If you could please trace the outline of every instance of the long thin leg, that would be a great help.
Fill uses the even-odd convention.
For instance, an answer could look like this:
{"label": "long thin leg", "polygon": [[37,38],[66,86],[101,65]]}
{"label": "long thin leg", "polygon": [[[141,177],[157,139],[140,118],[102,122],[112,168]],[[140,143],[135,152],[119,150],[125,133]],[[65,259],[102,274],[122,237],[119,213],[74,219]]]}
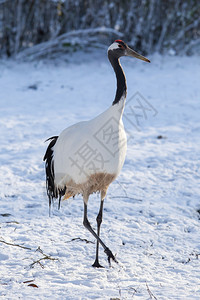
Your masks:
{"label": "long thin leg", "polygon": [[[100,228],[102,221],[103,211],[103,207],[104,199],[101,199],[100,209],[96,219],[97,223],[97,234],[99,238],[100,236]],[[102,267],[99,263],[98,254],[99,256],[99,242],[97,239],[96,250],[96,258],[94,264],[91,266],[95,267],[99,267],[98,268]]]}
{"label": "long thin leg", "polygon": [[107,254],[108,258],[109,266],[110,264],[110,259],[113,259],[113,261],[117,262],[117,261],[114,256],[110,250],[103,242],[100,238],[95,232],[92,228],[88,220],[87,215],[87,204],[88,196],[87,199],[84,199],[84,217],[83,224],[92,234],[102,246],[104,248],[104,252]]}

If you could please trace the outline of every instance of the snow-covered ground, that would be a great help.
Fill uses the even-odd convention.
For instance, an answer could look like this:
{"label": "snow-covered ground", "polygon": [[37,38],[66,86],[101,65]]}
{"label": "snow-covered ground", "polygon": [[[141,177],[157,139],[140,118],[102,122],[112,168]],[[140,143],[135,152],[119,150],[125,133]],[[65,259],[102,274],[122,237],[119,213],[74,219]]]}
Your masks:
{"label": "snow-covered ground", "polygon": [[[48,200],[46,196],[43,156],[47,146],[44,142],[48,137],[57,135],[66,127],[78,121],[90,119],[105,110],[112,102],[115,92],[115,77],[104,52],[93,55],[77,53],[73,58],[61,58],[55,62],[41,62],[23,63],[11,61],[1,61],[0,68],[0,232],[0,295],[2,299],[192,299],[200,299],[200,221],[197,211],[200,207],[200,189],[199,185],[200,153],[200,57],[172,57],[153,55],[149,64],[129,58],[121,58],[127,79],[128,93],[124,121],[129,139],[127,156],[122,172],[116,181],[110,186],[105,203],[101,237],[117,257],[119,264],[113,263],[110,269],[105,254],[100,248],[100,262],[106,268],[98,269],[91,268],[95,255],[94,237],[82,226],[83,212],[83,203],[80,195],[73,200],[62,202],[60,211],[54,205],[51,217],[48,216]],[[88,207],[89,220],[95,229],[100,200],[99,195],[91,195]]]}

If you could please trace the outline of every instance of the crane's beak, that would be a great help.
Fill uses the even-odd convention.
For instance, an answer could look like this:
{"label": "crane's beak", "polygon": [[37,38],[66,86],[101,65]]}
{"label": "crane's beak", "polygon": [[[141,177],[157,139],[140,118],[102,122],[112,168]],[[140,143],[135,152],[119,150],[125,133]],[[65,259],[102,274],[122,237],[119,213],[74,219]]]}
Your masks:
{"label": "crane's beak", "polygon": [[128,47],[126,50],[126,56],[134,57],[139,59],[150,63],[150,60],[149,60],[145,57],[141,55],[135,51]]}

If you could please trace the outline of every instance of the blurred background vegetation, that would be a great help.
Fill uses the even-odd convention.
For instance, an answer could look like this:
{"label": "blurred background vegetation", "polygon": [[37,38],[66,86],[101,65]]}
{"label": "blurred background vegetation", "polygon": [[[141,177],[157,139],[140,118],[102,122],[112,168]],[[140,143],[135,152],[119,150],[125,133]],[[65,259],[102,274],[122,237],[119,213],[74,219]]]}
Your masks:
{"label": "blurred background vegetation", "polygon": [[0,0],[0,56],[15,56],[20,52],[26,55],[44,56],[66,51],[74,51],[78,48],[89,47],[102,47],[106,46],[116,38],[122,38],[132,46],[135,50],[140,51],[145,54],[154,52],[176,54],[185,54],[189,55],[200,52],[200,0],[187,0],[183,1],[179,0],[112,0],[114,1],[103,0]]}

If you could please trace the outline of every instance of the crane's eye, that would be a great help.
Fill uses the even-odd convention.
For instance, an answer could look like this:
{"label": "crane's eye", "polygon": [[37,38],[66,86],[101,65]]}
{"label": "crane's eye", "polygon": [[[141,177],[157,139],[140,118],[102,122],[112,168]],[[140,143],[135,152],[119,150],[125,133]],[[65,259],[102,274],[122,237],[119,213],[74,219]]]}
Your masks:
{"label": "crane's eye", "polygon": [[121,48],[125,48],[120,44],[117,45]]}

